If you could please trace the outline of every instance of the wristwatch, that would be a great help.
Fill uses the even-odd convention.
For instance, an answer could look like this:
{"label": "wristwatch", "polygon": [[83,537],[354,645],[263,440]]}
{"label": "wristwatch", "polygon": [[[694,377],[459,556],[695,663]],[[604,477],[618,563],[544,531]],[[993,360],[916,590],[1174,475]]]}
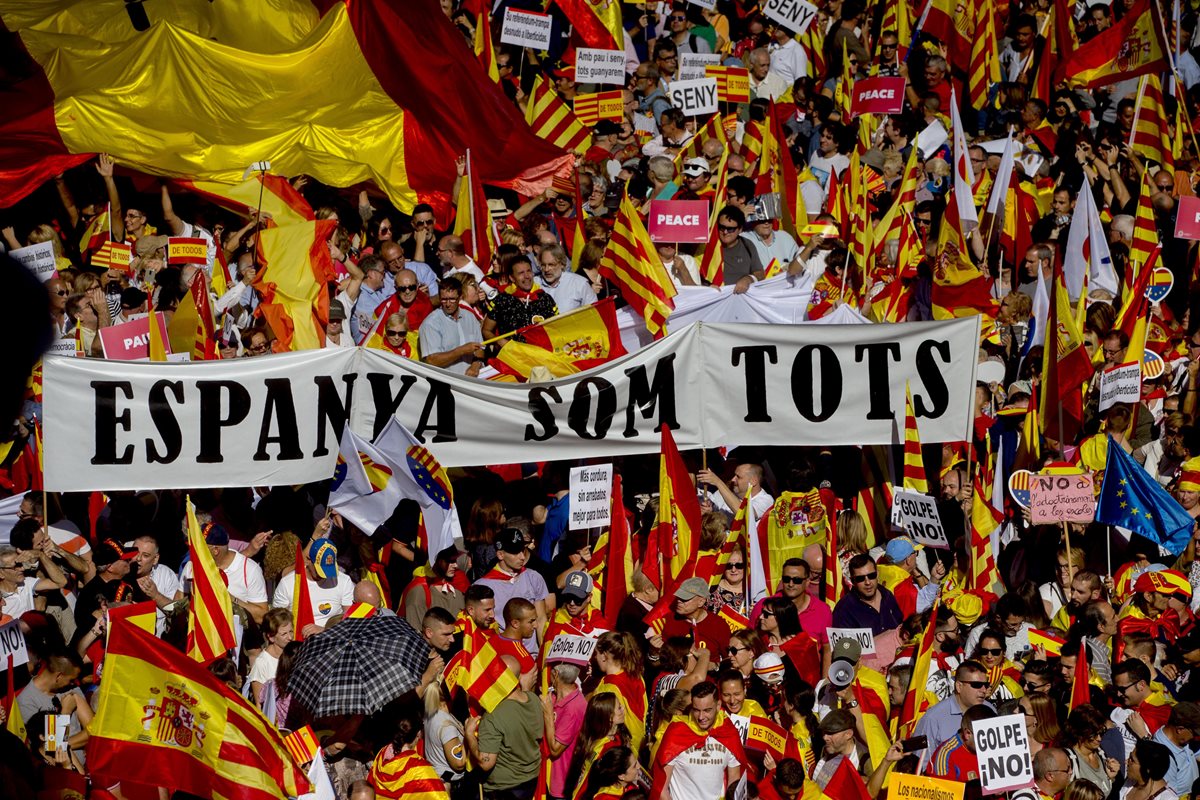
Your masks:
{"label": "wristwatch", "polygon": [[857,700],[850,700],[845,703],[845,708],[851,709],[858,708],[859,704]]}

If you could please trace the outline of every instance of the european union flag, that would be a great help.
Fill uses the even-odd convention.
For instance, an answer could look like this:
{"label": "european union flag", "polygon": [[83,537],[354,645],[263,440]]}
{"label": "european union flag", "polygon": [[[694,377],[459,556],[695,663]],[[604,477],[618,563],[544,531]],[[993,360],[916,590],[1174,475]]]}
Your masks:
{"label": "european union flag", "polygon": [[1184,550],[1191,535],[1194,521],[1181,505],[1166,491],[1110,437],[1105,472],[1096,514],[1096,521],[1129,529],[1159,544],[1173,555],[1177,555]]}

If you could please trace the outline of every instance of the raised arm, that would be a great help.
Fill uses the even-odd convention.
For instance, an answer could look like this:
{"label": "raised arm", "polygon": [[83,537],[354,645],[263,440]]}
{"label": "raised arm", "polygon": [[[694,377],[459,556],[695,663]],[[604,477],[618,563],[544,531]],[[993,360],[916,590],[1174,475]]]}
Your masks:
{"label": "raised arm", "polygon": [[107,153],[100,153],[96,168],[103,179],[110,206],[110,224],[114,241],[123,242],[126,234],[123,211],[113,175],[115,163]]}

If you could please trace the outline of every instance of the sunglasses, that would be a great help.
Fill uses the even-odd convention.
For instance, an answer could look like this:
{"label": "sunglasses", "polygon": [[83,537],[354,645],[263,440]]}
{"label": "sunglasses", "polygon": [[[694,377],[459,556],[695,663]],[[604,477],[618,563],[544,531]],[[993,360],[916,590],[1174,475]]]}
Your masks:
{"label": "sunglasses", "polygon": [[668,19],[673,22],[676,21],[686,21],[686,16],[676,15],[671,15]]}
{"label": "sunglasses", "polygon": [[809,580],[806,578],[793,577],[787,576],[783,576],[780,580],[782,584],[796,585],[805,583]]}
{"label": "sunglasses", "polygon": [[432,227],[434,224],[434,220],[429,219],[427,220],[413,220],[411,224],[415,227]]}
{"label": "sunglasses", "polygon": [[962,680],[960,682],[974,689],[982,689],[988,687],[989,683],[986,681],[974,681]]}
{"label": "sunglasses", "polygon": [[735,225],[730,226],[724,225],[718,225],[719,231],[724,232],[736,232],[740,230],[740,227]]}
{"label": "sunglasses", "polygon": [[401,337],[406,335],[406,331],[397,331],[389,330],[385,333],[387,337]]}
{"label": "sunglasses", "polygon": [[414,284],[409,285],[397,285],[397,290],[401,292],[415,292],[418,287]]}
{"label": "sunglasses", "polygon": [[861,583],[869,580],[873,581],[877,579],[877,572],[871,572],[865,574],[852,576],[851,581],[855,584]]}
{"label": "sunglasses", "polygon": [[1029,681],[1024,681],[1020,684],[1025,690],[1030,692],[1035,691],[1039,691],[1047,688],[1050,684],[1040,684]]}
{"label": "sunglasses", "polygon": [[731,646],[726,651],[731,655],[735,655],[740,652],[745,650],[749,650],[751,648]]}
{"label": "sunglasses", "polygon": [[1004,651],[1003,648],[983,648],[979,648],[979,652],[984,655],[995,656],[1001,655]]}
{"label": "sunglasses", "polygon": [[740,562],[730,562],[725,565],[725,570],[739,570],[744,569],[744,563]]}

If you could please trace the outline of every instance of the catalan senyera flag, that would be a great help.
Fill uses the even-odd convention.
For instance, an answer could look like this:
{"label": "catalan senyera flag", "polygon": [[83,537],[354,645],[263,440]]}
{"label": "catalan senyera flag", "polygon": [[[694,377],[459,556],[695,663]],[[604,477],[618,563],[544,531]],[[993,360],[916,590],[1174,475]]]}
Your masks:
{"label": "catalan senyera flag", "polygon": [[567,105],[553,90],[542,76],[537,75],[530,93],[526,109],[526,122],[536,136],[557,147],[572,152],[586,152],[591,146],[592,137],[589,129],[581,122]]}
{"label": "catalan senyera flag", "polygon": [[557,377],[586,370],[627,354],[622,344],[615,314],[616,310],[614,298],[607,298],[593,304],[520,330],[523,342],[508,339],[490,364],[501,372],[527,381],[533,366],[544,365]]}
{"label": "catalan senyera flag", "polygon": [[903,464],[903,487],[907,490],[927,494],[929,490],[927,478],[921,451],[920,439],[910,387],[906,383]]}
{"label": "catalan senyera flag", "polygon": [[474,652],[462,651],[451,658],[444,672],[444,680],[452,693],[460,688],[486,712],[491,712],[511,693],[518,683],[518,678],[509,671],[488,638],[484,637],[482,641],[476,641],[477,648]]}
{"label": "catalan senyera flag", "polygon": [[986,484],[977,474],[974,479],[970,528],[971,588],[978,591],[985,591],[995,594],[1002,584],[992,549],[992,537],[1004,516],[986,501]]}
{"label": "catalan senyera flag", "polygon": [[593,127],[601,120],[613,120],[618,121],[623,118],[624,111],[623,98],[621,89],[601,92],[577,95],[574,99],[573,112],[580,123],[586,126]]}
{"label": "catalan senyera flag", "polygon": [[1000,82],[1000,68],[998,46],[995,28],[993,3],[989,0],[976,0],[975,34],[971,48],[968,86],[970,105],[976,109],[982,109],[986,103],[990,87]]}
{"label": "catalan senyera flag", "polygon": [[825,30],[823,25],[810,25],[803,35],[797,38],[805,52],[808,62],[808,76],[815,78],[824,78],[826,74],[826,65],[824,52],[825,38]]}
{"label": "catalan senyera flag", "polygon": [[111,238],[110,221],[110,206],[105,204],[104,210],[91,220],[86,227],[79,243],[80,254],[87,260],[88,255],[102,246],[104,242]]}
{"label": "catalan senyera flag", "polygon": [[600,273],[618,286],[625,301],[644,318],[647,329],[656,340],[666,335],[666,321],[674,307],[673,298],[677,291],[653,244],[639,215],[626,193],[622,200],[609,241],[599,266]]}
{"label": "catalan senyera flag", "polygon": [[109,785],[118,782],[146,787],[166,786],[204,797],[256,800],[292,798],[309,790],[309,781],[291,757],[280,733],[251,705],[202,666],[133,625],[117,624],[109,635],[98,705],[89,729],[91,736],[86,750],[90,776]]}
{"label": "catalan senyera flag", "polygon": [[[13,204],[54,175],[106,151],[121,165],[151,174],[236,185],[246,180],[247,167],[269,157],[273,171],[285,175],[309,175],[329,186],[347,187],[370,181],[378,185],[401,211],[409,211],[419,197],[447,206],[454,177],[454,157],[469,145],[477,149],[484,181],[530,195],[546,190],[553,175],[571,168],[568,156],[534,137],[519,123],[520,113],[487,74],[436,3],[333,2],[256,4],[233,15],[217,4],[155,3],[140,9],[150,23],[143,36],[135,34],[123,3],[107,0],[71,5],[56,1],[33,7],[22,0],[1,0],[0,20],[21,39],[11,48],[18,63],[11,74],[24,76],[8,90],[0,140],[9,144],[0,156],[0,203]],[[211,75],[222,75],[239,90],[224,93],[219,103],[210,102]]]}
{"label": "catalan senyera flag", "polygon": [[663,561],[664,580],[672,588],[679,582],[691,576],[696,564],[701,527],[701,512],[695,488],[669,428],[665,423],[661,429],[661,445],[658,513],[656,534]]}
{"label": "catalan senyera flag", "polygon": [[1134,233],[1130,244],[1129,267],[1125,271],[1122,289],[1122,301],[1128,301],[1126,295],[1136,281],[1137,277],[1143,269],[1152,270],[1161,249],[1161,243],[1155,218],[1155,213],[1152,202],[1148,171],[1143,171],[1140,186],[1139,196],[1135,214]]}
{"label": "catalan senyera flag", "polygon": [[193,589],[189,610],[187,655],[204,666],[221,657],[237,645],[232,618],[232,600],[225,581],[213,558],[195,515],[195,510],[188,497],[186,504],[186,513],[189,551],[193,572]]}
{"label": "catalan senyera flag", "polygon": [[709,65],[705,66],[705,76],[717,80],[718,102],[739,103],[749,102],[749,82],[748,71],[745,67],[716,65]]}
{"label": "catalan senyera flag", "polygon": [[586,47],[610,50],[624,50],[624,29],[622,23],[621,3],[614,2],[595,2],[595,0],[554,0],[570,21],[575,32]]}
{"label": "catalan senyera flag", "polygon": [[167,263],[173,265],[187,264],[202,265],[207,264],[207,244],[204,239],[196,237],[169,237]]}
{"label": "catalan senyera flag", "polygon": [[927,691],[929,676],[936,636],[937,618],[940,610],[940,598],[932,607],[929,620],[917,645],[915,656],[912,662],[912,673],[897,723],[896,734],[897,738],[906,738],[910,736],[921,716],[929,706]]}
{"label": "catalan senyera flag", "polygon": [[1071,52],[1064,52],[1055,75],[1055,83],[1066,83],[1076,88],[1091,89],[1134,77],[1168,70],[1169,65],[1157,3],[1146,0],[1141,0],[1134,4],[1120,21]]}
{"label": "catalan senyera flag", "polygon": [[294,587],[292,605],[294,636],[295,641],[304,641],[303,631],[306,626],[315,624],[315,620],[308,583],[307,563],[303,552],[302,545],[297,543],[293,577]]}
{"label": "catalan senyera flag", "polygon": [[1136,101],[1134,121],[1131,130],[1129,144],[1132,150],[1144,158],[1170,170],[1174,170],[1174,161],[1172,155],[1173,144],[1168,131],[1168,122],[1161,83],[1158,74],[1149,74],[1141,76]]}
{"label": "catalan senyera flag", "polygon": [[118,269],[127,273],[130,271],[132,256],[132,245],[114,242],[106,239],[93,254],[90,263],[93,268],[99,270]]}
{"label": "catalan senyera flag", "polygon": [[262,295],[260,310],[275,334],[277,350],[303,350],[322,349],[325,341],[324,328],[328,321],[329,297],[326,286],[337,279],[326,243],[339,225],[335,218],[266,229],[259,232],[257,242],[258,270],[252,284]]}

